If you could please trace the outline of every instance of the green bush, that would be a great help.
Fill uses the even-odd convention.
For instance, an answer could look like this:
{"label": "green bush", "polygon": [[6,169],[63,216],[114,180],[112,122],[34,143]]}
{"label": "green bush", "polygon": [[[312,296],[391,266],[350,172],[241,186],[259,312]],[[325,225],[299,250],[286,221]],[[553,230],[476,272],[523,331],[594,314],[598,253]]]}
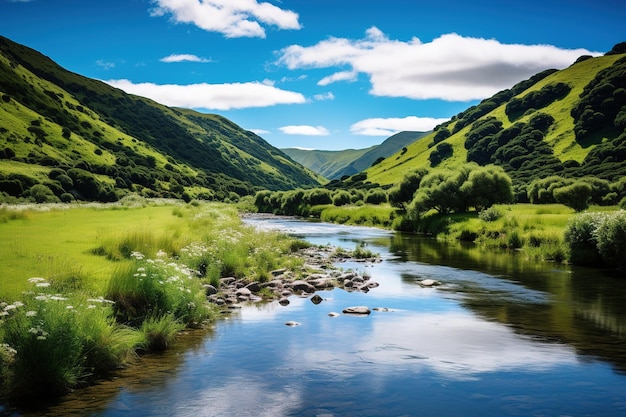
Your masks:
{"label": "green bush", "polygon": [[369,190],[365,197],[365,203],[370,204],[378,205],[387,202],[387,195],[385,191],[379,188],[375,189]]}
{"label": "green bush", "polygon": [[553,196],[557,203],[563,204],[573,209],[578,212],[580,212],[588,208],[592,189],[591,185],[581,181],[578,181],[570,185],[554,189],[553,192]]}
{"label": "green bush", "polygon": [[606,217],[597,230],[597,245],[600,253],[604,261],[610,266],[615,267],[620,270],[626,270],[626,211],[621,210]]}
{"label": "green bush", "polygon": [[37,184],[30,188],[30,195],[33,200],[38,203],[51,203],[59,201],[52,191],[45,185],[41,184]]}
{"label": "green bush", "polygon": [[564,240],[569,252],[569,259],[571,263],[579,265],[601,265],[602,259],[598,246],[596,231],[605,218],[605,215],[597,213],[584,213],[573,217],[566,225],[564,233]]}

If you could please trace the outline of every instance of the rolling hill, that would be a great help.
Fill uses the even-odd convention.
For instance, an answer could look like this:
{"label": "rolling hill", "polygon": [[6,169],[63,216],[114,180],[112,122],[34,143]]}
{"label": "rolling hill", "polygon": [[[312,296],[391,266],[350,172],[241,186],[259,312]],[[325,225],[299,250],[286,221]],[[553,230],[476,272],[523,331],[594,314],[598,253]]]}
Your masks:
{"label": "rolling hill", "polygon": [[626,177],[626,43],[620,43],[602,57],[583,56],[566,69],[545,71],[502,91],[457,115],[448,122],[436,127],[433,132],[408,146],[406,152],[399,152],[364,171],[368,182],[390,187],[407,173],[419,168],[432,168],[437,167],[453,169],[469,162],[485,165],[492,164],[502,166],[512,179],[518,201],[525,201],[527,184],[536,179],[557,176],[571,178],[592,177],[613,182]]}
{"label": "rolling hill", "polygon": [[280,190],[319,185],[321,178],[294,161],[260,137],[243,129],[221,116],[167,107],[145,98],[127,94],[102,82],[67,71],[39,52],[0,36],[0,197],[0,201],[15,201],[19,198],[29,198],[41,201],[70,200],[74,199],[113,201],[132,191],[151,197],[225,199],[253,193],[261,189]]}
{"label": "rolling hill", "polygon": [[350,176],[365,170],[377,162],[401,150],[411,143],[428,134],[430,132],[420,132],[407,131],[400,132],[388,138],[379,145],[364,149],[355,150],[351,149],[339,151],[311,150],[292,148],[280,149],[285,153],[299,163],[328,179],[333,180],[339,179],[346,176]]}

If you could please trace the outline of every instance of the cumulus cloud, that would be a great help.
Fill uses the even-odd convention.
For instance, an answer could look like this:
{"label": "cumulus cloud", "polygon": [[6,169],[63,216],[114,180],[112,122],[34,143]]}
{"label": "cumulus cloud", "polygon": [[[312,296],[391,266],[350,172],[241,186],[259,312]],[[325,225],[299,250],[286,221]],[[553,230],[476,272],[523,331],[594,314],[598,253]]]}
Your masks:
{"label": "cumulus cloud", "polygon": [[321,86],[325,86],[332,83],[340,81],[348,81],[352,82],[357,80],[358,74],[356,71],[342,71],[333,74],[329,76],[322,78],[317,84]]}
{"label": "cumulus cloud", "polygon": [[154,6],[151,10],[151,16],[160,16],[171,15],[173,21],[177,23],[193,24],[206,31],[221,33],[227,38],[244,37],[256,37],[265,38],[266,34],[262,24],[276,27],[280,29],[301,29],[298,13],[288,10],[284,10],[272,4],[265,2],[260,3],[256,0],[152,0]]}
{"label": "cumulus cloud", "polygon": [[322,126],[298,125],[291,125],[278,128],[285,134],[292,135],[319,136],[327,136],[330,134],[328,130]]}
{"label": "cumulus cloud", "polygon": [[494,39],[464,37],[454,33],[443,35],[429,42],[422,42],[416,37],[407,42],[390,39],[376,27],[368,29],[364,38],[359,40],[331,37],[312,46],[291,45],[281,50],[278,63],[292,69],[350,67],[350,69],[337,72],[320,80],[317,84],[324,85],[339,81],[353,81],[359,73],[368,75],[371,86],[370,93],[377,96],[400,97],[415,99],[441,99],[451,101],[467,101],[489,97],[495,93],[548,68],[563,68],[569,66],[581,55],[602,55],[585,49],[564,49],[549,45],[504,44]]}
{"label": "cumulus cloud", "polygon": [[254,107],[266,107],[281,104],[292,104],[305,103],[306,99],[302,94],[278,88],[258,82],[235,83],[225,84],[210,84],[204,83],[185,85],[166,84],[162,85],[151,83],[134,83],[127,79],[104,81],[114,87],[122,89],[128,93],[150,98],[164,105],[176,107],[222,110],[240,109]]}
{"label": "cumulus cloud", "polygon": [[318,101],[330,100],[334,100],[335,97],[333,93],[331,92],[326,92],[328,93],[317,94],[313,96],[314,99]]}
{"label": "cumulus cloud", "polygon": [[369,136],[390,136],[402,131],[429,131],[439,124],[449,120],[445,118],[436,118],[409,116],[404,118],[372,118],[362,120],[352,125],[350,130],[353,134]]}
{"label": "cumulus cloud", "polygon": [[214,62],[210,59],[201,57],[191,54],[172,54],[168,56],[160,59],[161,62],[167,63],[190,62],[205,63]]}

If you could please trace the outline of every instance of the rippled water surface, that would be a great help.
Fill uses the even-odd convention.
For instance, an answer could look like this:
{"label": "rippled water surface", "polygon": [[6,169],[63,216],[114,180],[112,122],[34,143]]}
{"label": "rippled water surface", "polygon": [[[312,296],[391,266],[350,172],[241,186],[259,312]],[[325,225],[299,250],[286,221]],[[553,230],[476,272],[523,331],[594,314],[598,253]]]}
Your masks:
{"label": "rippled water surface", "polygon": [[[162,355],[146,357],[112,381],[72,393],[64,402],[46,411],[46,415],[128,416],[576,416],[625,416],[626,408],[626,282],[601,272],[525,261],[522,256],[485,254],[474,248],[443,245],[432,240],[373,229],[349,227],[276,218],[247,220],[252,224],[283,230],[318,244],[331,244],[349,249],[362,242],[384,259],[380,264],[347,263],[340,266],[368,274],[381,285],[366,294],[334,290],[319,293],[325,300],[317,306],[307,298],[291,297],[288,307],[275,303],[246,306],[218,323],[212,331],[187,333],[177,348]],[[385,308],[365,317],[341,315],[332,319],[327,313],[356,305]],[[426,289],[417,284],[426,277],[441,281],[442,286]],[[302,323],[294,328],[284,325],[288,320]]]}

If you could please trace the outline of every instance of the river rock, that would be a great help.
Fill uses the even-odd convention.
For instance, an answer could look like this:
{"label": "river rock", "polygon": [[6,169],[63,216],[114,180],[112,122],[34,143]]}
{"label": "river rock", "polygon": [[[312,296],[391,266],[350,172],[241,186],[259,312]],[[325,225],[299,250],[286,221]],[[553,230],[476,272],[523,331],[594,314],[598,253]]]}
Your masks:
{"label": "river rock", "polygon": [[290,301],[286,298],[282,298],[278,300],[278,303],[283,306],[289,305],[290,303]]}
{"label": "river rock", "polygon": [[336,312],[329,312],[328,315],[330,317],[334,317],[332,318],[340,316],[340,314]]}
{"label": "river rock", "polygon": [[252,291],[246,287],[242,287],[238,289],[237,290],[235,294],[237,295],[235,296],[241,297],[239,296],[249,297],[252,295]]}
{"label": "river rock", "polygon": [[253,293],[259,292],[261,288],[259,283],[255,281],[256,282],[251,282],[251,283],[245,286],[245,287]]}
{"label": "river rock", "polygon": [[369,315],[371,312],[369,308],[365,306],[351,306],[353,307],[348,307],[343,310],[344,315],[345,314],[362,315]]}
{"label": "river rock", "polygon": [[316,305],[320,304],[323,300],[322,297],[317,294],[316,294],[311,298],[311,302]]}
{"label": "river rock", "polygon": [[420,280],[420,285],[424,287],[430,287],[439,285],[441,284],[437,281],[432,279],[425,279],[421,281]]}
{"label": "river rock", "polygon": [[285,268],[281,268],[283,269],[279,269],[271,271],[270,274],[275,277],[279,276],[283,274],[287,271]]}
{"label": "river rock", "polygon": [[309,283],[305,281],[301,280],[297,280],[295,281],[294,281],[290,284],[291,288],[295,291],[300,291],[310,293],[314,293],[315,291],[315,287]]}
{"label": "river rock", "polygon": [[218,290],[212,285],[208,284],[204,286],[207,296],[211,296],[212,295],[217,294]]}
{"label": "river rock", "polygon": [[296,321],[289,321],[284,324],[291,327],[302,325],[301,324],[301,323]]}

